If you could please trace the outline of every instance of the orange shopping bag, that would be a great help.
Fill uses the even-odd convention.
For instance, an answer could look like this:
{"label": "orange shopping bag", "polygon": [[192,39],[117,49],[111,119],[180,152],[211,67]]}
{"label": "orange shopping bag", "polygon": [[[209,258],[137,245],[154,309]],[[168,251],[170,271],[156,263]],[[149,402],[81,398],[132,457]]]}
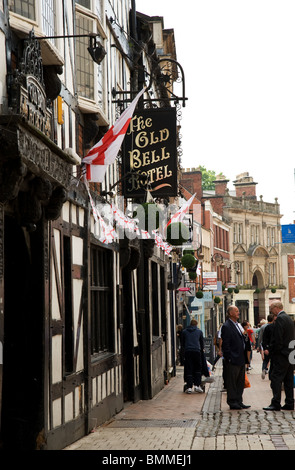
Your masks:
{"label": "orange shopping bag", "polygon": [[251,385],[248,378],[247,374],[245,372],[245,381],[244,388],[250,388],[251,386]]}

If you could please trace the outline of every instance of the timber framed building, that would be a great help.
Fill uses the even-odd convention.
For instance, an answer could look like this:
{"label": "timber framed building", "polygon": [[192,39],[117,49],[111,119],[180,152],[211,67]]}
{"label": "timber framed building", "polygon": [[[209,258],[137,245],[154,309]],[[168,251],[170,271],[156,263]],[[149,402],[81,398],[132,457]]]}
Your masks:
{"label": "timber framed building", "polygon": [[[162,18],[152,19],[136,12],[135,1],[91,0],[0,0],[0,44],[3,51],[0,61],[0,382],[1,445],[6,449],[61,449],[109,419],[123,408],[126,401],[152,398],[175,371],[175,340],[176,310],[174,274],[175,263],[153,242],[138,240],[119,240],[107,245],[101,241],[101,227],[95,222],[88,191],[81,178],[80,164],[87,151],[101,138],[127,105],[121,95],[115,101],[116,93],[127,89],[136,93],[153,73],[159,50],[166,57],[176,57],[173,30],[164,31]],[[118,203],[122,168],[118,160],[108,168],[103,183],[89,183],[93,203]],[[160,106],[171,107],[161,87],[153,84],[145,94],[145,99],[162,98]],[[87,50],[94,38],[94,61]],[[157,28],[157,46],[153,41],[153,31]]]}

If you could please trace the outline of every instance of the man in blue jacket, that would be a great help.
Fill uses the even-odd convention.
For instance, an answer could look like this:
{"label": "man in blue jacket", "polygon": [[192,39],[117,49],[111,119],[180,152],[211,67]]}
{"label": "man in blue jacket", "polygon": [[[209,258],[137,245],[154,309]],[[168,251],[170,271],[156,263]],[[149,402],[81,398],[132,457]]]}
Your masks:
{"label": "man in blue jacket", "polygon": [[184,376],[187,383],[186,389],[186,393],[192,393],[193,390],[198,393],[204,392],[201,386],[202,357],[201,355],[204,348],[204,344],[203,335],[202,331],[197,327],[198,322],[194,319],[192,319],[189,327],[184,330],[182,334],[182,343],[184,351]]}
{"label": "man in blue jacket", "polygon": [[226,363],[227,402],[231,410],[239,410],[249,408],[249,405],[244,405],[242,399],[245,381],[245,340],[244,335],[238,322],[239,316],[239,309],[235,306],[230,306],[227,310],[228,318],[222,327],[221,333],[222,341],[222,350],[224,359]]}

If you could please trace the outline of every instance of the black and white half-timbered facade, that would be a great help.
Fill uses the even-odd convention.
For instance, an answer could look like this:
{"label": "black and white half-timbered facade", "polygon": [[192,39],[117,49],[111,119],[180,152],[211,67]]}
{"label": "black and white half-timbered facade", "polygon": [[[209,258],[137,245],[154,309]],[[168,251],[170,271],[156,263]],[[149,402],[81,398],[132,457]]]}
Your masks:
{"label": "black and white half-timbered facade", "polygon": [[[97,218],[93,207],[114,205],[127,212],[131,201],[121,191],[124,178],[121,153],[114,164],[108,166],[102,183],[85,182],[81,161],[91,147],[99,141],[127,106],[131,93],[148,86],[143,101],[149,105],[152,97],[161,97],[156,106],[172,106],[166,96],[153,82],[149,87],[157,54],[148,17],[136,14],[135,1],[128,0],[0,0],[0,47],[5,52],[0,59],[0,390],[1,446],[5,449],[62,449],[109,419],[124,408],[124,402],[153,398],[175,372],[175,324],[176,312],[173,252],[170,256],[154,241],[118,236],[110,244],[103,240],[103,226]],[[148,171],[161,179],[172,171],[164,161],[160,169]],[[165,45],[175,57],[175,44],[170,35]],[[146,41],[147,45],[143,52],[138,39]],[[167,153],[161,151],[163,160],[168,159]]]}

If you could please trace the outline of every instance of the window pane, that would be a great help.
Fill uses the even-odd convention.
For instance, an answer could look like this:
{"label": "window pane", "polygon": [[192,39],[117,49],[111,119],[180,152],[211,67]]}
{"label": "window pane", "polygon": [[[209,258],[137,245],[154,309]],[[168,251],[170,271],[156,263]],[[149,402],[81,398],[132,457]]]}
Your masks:
{"label": "window pane", "polygon": [[96,246],[92,246],[91,251],[91,283],[90,287],[91,293],[91,350],[92,354],[103,353],[101,352],[112,351],[113,347],[112,329],[113,319],[112,310],[113,312],[112,291],[112,253],[102,248]]}
{"label": "window pane", "polygon": [[36,20],[35,5],[35,0],[8,0],[8,5],[9,9],[15,13],[30,19],[32,20]]}
{"label": "window pane", "polygon": [[[56,14],[55,7],[55,0],[43,0],[42,3],[42,10],[43,30],[45,34],[45,35],[50,37],[55,35]],[[55,40],[51,40],[52,42]]]}
{"label": "window pane", "polygon": [[[90,55],[88,51],[89,41],[89,37],[83,37],[79,38],[76,38],[76,50],[77,72],[77,79],[78,95],[90,99],[94,100],[94,67],[93,62]],[[92,32],[92,21],[84,16],[80,15],[77,15],[76,20],[76,31],[77,35],[88,34]]]}
{"label": "window pane", "polygon": [[91,9],[91,0],[76,0],[76,3],[81,5],[85,7],[86,8]]}

